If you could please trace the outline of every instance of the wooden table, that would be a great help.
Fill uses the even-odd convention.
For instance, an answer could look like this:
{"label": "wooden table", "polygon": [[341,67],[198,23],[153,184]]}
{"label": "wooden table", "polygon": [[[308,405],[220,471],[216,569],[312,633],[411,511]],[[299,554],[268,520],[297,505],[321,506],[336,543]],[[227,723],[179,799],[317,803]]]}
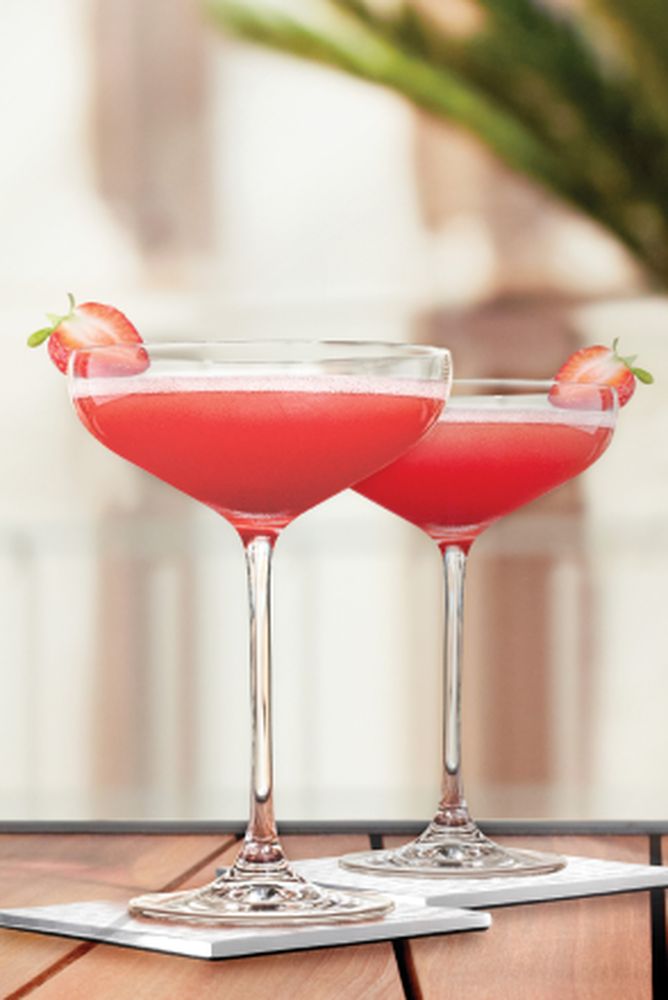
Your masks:
{"label": "wooden table", "polygon": [[[609,1000],[666,1000],[667,994],[664,891],[655,891],[494,909],[494,923],[489,931],[214,962],[207,962],[10,930],[0,930],[0,998],[29,997],[39,1000],[161,1000],[207,1000],[211,998],[341,1000],[403,1000]],[[21,906],[100,898],[125,899],[141,890],[170,889],[200,884],[212,877],[214,866],[231,860],[239,832],[229,825],[119,824],[14,824],[0,825],[0,906]],[[486,830],[507,843],[631,862],[660,863],[663,851],[668,862],[668,824],[506,824],[487,824]],[[326,829],[294,824],[283,827],[288,854],[297,859],[401,842],[418,829],[414,824],[391,827],[330,826]]]}

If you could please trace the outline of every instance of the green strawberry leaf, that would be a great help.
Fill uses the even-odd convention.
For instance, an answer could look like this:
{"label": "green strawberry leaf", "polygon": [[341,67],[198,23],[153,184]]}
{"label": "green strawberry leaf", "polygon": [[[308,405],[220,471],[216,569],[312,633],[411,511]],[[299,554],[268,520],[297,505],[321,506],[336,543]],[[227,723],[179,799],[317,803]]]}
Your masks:
{"label": "green strawberry leaf", "polygon": [[39,329],[30,335],[27,340],[27,345],[32,348],[36,347],[40,345],[49,338],[54,329],[53,325]]}
{"label": "green strawberry leaf", "polygon": [[654,384],[654,377],[646,370],[633,365],[638,355],[632,355],[623,357],[618,354],[618,349],[619,337],[616,337],[613,342],[612,347],[613,354],[615,359],[626,366],[635,377],[639,381],[644,384]]}
{"label": "green strawberry leaf", "polygon": [[644,384],[653,384],[655,380],[651,373],[644,369],[635,367],[631,369],[632,373],[638,380]]}
{"label": "green strawberry leaf", "polygon": [[47,317],[51,325],[38,330],[29,336],[27,343],[29,347],[36,347],[44,343],[59,326],[64,322],[71,319],[76,308],[76,302],[72,293],[67,293],[69,307],[69,311],[62,315],[47,313]]}

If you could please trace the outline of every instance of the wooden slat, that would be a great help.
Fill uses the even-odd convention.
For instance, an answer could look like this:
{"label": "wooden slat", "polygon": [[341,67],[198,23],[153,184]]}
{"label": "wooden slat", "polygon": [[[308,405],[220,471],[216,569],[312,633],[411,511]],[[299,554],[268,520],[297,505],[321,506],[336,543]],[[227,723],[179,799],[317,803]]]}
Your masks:
{"label": "wooden slat", "polygon": [[668,865],[668,835],[661,837],[661,849],[662,865]]}
{"label": "wooden slat", "polygon": [[[404,995],[391,944],[381,943],[209,963],[109,946],[99,945],[51,978],[30,995],[38,1000],[88,999],[104,1000],[153,1000],[157,997],[177,997],[181,1000],[207,1000],[226,997],[249,1000],[287,997],[308,1000],[403,1000]],[[318,856],[365,848],[369,841],[357,836],[307,837],[286,837],[287,852],[293,857]],[[226,851],[225,860],[232,860],[235,850]],[[189,884],[202,884],[200,878],[189,879]]]}
{"label": "wooden slat", "polygon": [[[664,933],[666,953],[663,962],[663,967],[664,979],[668,979],[668,891],[664,891],[663,924],[664,925],[662,929]],[[661,836],[661,863],[668,866],[668,835]]]}
{"label": "wooden slat", "polygon": [[[166,886],[230,844],[232,838],[209,835],[180,836],[166,835],[67,835],[42,834],[38,835],[0,835],[0,903],[5,907],[39,905],[78,900],[126,898],[138,891]],[[27,982],[45,975],[54,964],[65,962],[80,946],[71,939],[4,930],[0,930],[0,993],[4,998]]]}
{"label": "wooden slat", "polygon": [[[493,926],[487,932],[416,940],[408,944],[408,965],[417,996],[424,1000],[544,1000],[562,1000],[566,997],[590,1000],[613,1000],[624,998],[650,1000],[652,993],[651,933],[648,893],[639,893],[493,909]],[[649,863],[649,842],[647,837],[565,837],[498,838],[506,843],[571,854],[642,863]],[[386,838],[387,847],[402,842],[397,838]]]}

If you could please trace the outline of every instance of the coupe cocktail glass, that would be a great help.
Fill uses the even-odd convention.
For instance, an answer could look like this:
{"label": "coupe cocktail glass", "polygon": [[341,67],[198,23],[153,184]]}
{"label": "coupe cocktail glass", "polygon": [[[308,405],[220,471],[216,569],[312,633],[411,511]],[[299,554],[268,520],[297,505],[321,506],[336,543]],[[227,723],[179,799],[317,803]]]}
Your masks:
{"label": "coupe cocktail glass", "polygon": [[564,866],[562,858],[502,847],[484,836],[469,814],[461,778],[460,703],[464,577],[467,553],[477,536],[496,520],[582,472],[600,456],[612,438],[617,412],[616,391],[606,386],[506,380],[455,380],[447,408],[428,435],[396,461],[356,486],[357,491],[422,528],[439,545],[445,569],[444,704],[442,791],[437,813],[420,838],[395,850],[382,850],[347,856],[341,861],[345,868],[385,874],[476,877],[546,873]]}
{"label": "coupe cocktail glass", "polygon": [[113,451],[222,514],[237,530],[245,547],[250,605],[250,656],[252,752],[250,819],[243,846],[233,866],[210,884],[196,890],[145,895],[130,901],[131,913],[166,920],[214,923],[270,923],[337,922],[370,919],[392,907],[383,897],[325,889],[306,882],[288,865],[277,835],[273,808],[271,698],[270,576],[272,550],[281,530],[302,512],[386,464],[415,443],[437,419],[449,389],[450,361],[448,351],[394,344],[272,341],[141,345],[101,347],[75,352],[69,366],[70,388],[76,412],[89,432]]}

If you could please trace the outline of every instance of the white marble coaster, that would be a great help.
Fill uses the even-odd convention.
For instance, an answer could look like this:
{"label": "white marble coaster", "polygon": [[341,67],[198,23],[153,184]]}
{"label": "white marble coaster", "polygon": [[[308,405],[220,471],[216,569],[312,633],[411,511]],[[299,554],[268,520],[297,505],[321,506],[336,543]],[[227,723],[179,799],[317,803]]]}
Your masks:
{"label": "white marble coaster", "polygon": [[174,954],[211,959],[313,948],[489,928],[491,921],[489,914],[427,905],[425,899],[403,892],[395,900],[395,909],[379,920],[360,923],[259,929],[247,927],[214,928],[135,919],[129,916],[123,903],[104,901],[84,902],[38,907],[0,910],[0,926],[85,939]]}
{"label": "white marble coaster", "polygon": [[566,867],[559,871],[545,875],[485,878],[416,878],[387,875],[366,874],[341,868],[336,857],[320,858],[294,862],[294,867],[309,880],[333,887],[353,887],[373,889],[395,898],[403,894],[422,897],[429,906],[484,907],[571,898],[668,886],[668,867],[643,865],[568,856]]}

